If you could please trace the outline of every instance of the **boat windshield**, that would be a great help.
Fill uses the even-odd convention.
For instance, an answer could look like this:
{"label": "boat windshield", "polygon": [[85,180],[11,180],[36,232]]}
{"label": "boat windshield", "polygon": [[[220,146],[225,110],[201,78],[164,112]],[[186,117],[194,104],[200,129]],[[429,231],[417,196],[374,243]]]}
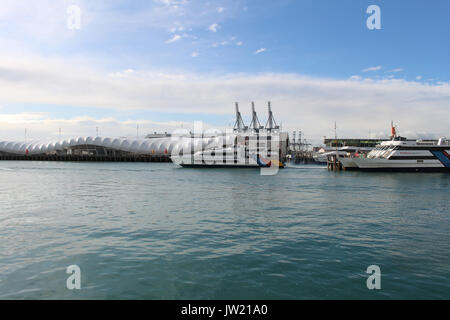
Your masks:
{"label": "boat windshield", "polygon": [[393,151],[397,149],[398,147],[394,145],[379,145],[369,153],[367,157],[370,158],[387,158],[392,152]]}

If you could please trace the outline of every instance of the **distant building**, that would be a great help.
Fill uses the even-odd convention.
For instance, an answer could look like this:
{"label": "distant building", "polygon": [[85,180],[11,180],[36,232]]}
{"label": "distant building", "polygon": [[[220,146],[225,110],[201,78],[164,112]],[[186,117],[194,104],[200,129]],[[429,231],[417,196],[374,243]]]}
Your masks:
{"label": "distant building", "polygon": [[[384,139],[364,139],[346,138],[340,139],[328,138],[324,138],[324,143],[326,147],[343,147],[347,146],[358,147],[365,147],[372,148],[384,141],[387,141],[392,140],[388,138]],[[437,140],[429,139],[431,140],[419,140],[422,142],[426,143],[433,142],[437,142]],[[416,141],[416,139],[408,139],[401,137],[399,137],[400,139]]]}
{"label": "distant building", "polygon": [[151,134],[147,134],[145,137],[146,139],[159,138],[169,137],[172,135],[166,132],[162,133],[160,133],[155,132]]}
{"label": "distant building", "polygon": [[328,138],[324,138],[324,143],[326,147],[342,147],[346,146],[363,147],[375,147],[376,145],[381,143],[381,142],[389,140],[390,139],[362,139],[348,138],[340,139]]}

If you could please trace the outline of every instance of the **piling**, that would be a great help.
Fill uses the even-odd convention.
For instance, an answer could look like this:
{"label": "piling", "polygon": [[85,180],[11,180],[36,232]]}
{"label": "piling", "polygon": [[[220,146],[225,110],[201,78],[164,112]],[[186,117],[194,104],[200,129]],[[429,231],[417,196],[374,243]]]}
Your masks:
{"label": "piling", "polygon": [[344,170],[344,168],[336,155],[329,155],[327,159],[327,167],[329,171],[339,171]]}

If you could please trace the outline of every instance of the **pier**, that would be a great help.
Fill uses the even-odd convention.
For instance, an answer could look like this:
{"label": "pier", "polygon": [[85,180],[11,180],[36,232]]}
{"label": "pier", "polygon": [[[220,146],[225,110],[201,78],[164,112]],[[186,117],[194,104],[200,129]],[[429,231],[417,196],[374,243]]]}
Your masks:
{"label": "pier", "polygon": [[164,155],[138,155],[140,154],[132,155],[78,155],[74,154],[70,155],[66,154],[65,155],[51,154],[27,155],[4,154],[0,154],[0,160],[21,161],[74,161],[79,162],[83,161],[88,162],[171,162],[170,156]]}

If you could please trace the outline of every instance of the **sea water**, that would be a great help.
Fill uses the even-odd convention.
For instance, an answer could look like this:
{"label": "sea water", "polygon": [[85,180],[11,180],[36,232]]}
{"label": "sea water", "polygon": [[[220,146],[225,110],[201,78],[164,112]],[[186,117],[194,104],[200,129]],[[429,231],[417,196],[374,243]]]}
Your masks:
{"label": "sea water", "polygon": [[[330,172],[318,165],[291,166],[272,176],[261,175],[258,169],[190,169],[177,167],[170,163],[117,163],[0,161],[0,299],[337,299],[450,299],[450,175],[443,173],[392,173]],[[380,270],[380,289],[368,289],[367,282],[371,274],[366,272],[369,266],[378,266]],[[80,289],[69,289],[67,267],[79,266]]]}

